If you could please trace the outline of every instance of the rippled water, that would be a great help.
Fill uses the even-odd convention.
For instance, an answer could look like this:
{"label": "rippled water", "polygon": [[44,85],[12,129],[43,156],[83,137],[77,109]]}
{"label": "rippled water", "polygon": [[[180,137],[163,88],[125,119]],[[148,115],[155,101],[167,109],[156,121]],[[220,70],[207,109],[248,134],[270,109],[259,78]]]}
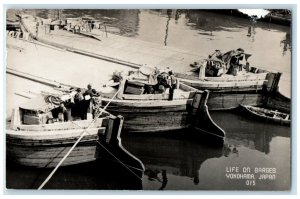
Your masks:
{"label": "rippled water", "polygon": [[[213,147],[204,140],[194,139],[189,132],[170,132],[163,134],[123,134],[122,139],[125,148],[142,160],[145,165],[146,171],[141,181],[135,180],[119,165],[105,166],[103,161],[95,163],[64,168],[60,168],[54,178],[46,187],[56,189],[106,189],[183,190],[285,190],[290,188],[290,145],[291,131],[289,127],[276,126],[255,121],[235,112],[211,112],[214,121],[227,132],[225,147],[220,148]],[[90,16],[107,22],[115,34],[131,37],[150,42],[170,46],[195,52],[201,55],[207,55],[217,49],[226,51],[240,47],[253,54],[251,64],[273,70],[282,71],[283,75],[280,84],[280,91],[290,97],[291,80],[291,36],[289,27],[259,22],[253,24],[250,20],[201,11],[192,11],[138,10],[63,10],[63,16],[68,17],[75,17]],[[50,171],[46,170],[39,170],[9,165],[7,169],[7,188],[36,188]],[[276,168],[276,180],[258,180],[259,174],[255,176],[255,185],[251,184],[245,180],[231,180],[226,177],[226,167],[249,167],[253,173],[255,168]],[[56,17],[57,11],[53,10],[29,10],[26,12],[42,17]],[[13,83],[14,77],[7,77],[7,95],[13,95],[13,91],[19,87]],[[19,101],[15,99],[11,102],[7,102],[10,107]],[[31,82],[24,82],[24,84],[34,87]],[[76,82],[76,79],[70,79],[70,83]],[[8,16],[13,16],[9,10]],[[20,180],[16,181],[16,175]]]}

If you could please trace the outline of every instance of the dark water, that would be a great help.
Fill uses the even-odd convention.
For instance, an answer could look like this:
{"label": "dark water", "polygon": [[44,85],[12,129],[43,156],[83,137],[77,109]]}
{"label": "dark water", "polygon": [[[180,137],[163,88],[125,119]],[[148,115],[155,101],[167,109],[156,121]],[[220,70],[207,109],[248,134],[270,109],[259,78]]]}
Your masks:
{"label": "dark water", "polygon": [[[122,142],[125,148],[141,160],[145,166],[145,173],[141,181],[129,172],[126,168],[119,164],[109,162],[105,160],[75,166],[61,167],[45,187],[45,189],[73,189],[124,190],[138,189],[149,190],[262,190],[284,190],[289,189],[290,183],[290,128],[254,121],[246,117],[233,112],[211,112],[212,117],[226,132],[226,141],[224,147],[217,147],[200,136],[195,136],[192,132],[183,132],[185,131],[147,134],[132,134],[124,132],[122,138]],[[7,187],[21,189],[36,189],[50,173],[52,169],[34,169],[19,166],[9,163],[7,166]],[[255,167],[276,168],[276,180],[258,180],[258,174],[255,186],[246,186],[246,180],[230,180],[226,178],[226,167],[249,167],[254,171]]]}
{"label": "dark water", "polygon": [[[123,133],[122,140],[124,147],[139,158],[144,163],[146,171],[141,181],[133,176],[122,166],[115,163],[108,163],[104,160],[82,165],[60,168],[45,188],[52,189],[87,189],[110,190],[122,189],[169,190],[287,190],[290,186],[291,128],[257,122],[234,112],[211,112],[212,117],[215,122],[226,131],[226,142],[224,147],[213,147],[212,143],[198,137],[194,138],[190,132],[170,132],[162,134],[133,134]],[[253,62],[269,69],[282,71],[283,75],[280,86],[283,93],[290,96],[291,61],[290,34],[290,28],[283,26],[258,22],[254,24],[249,20],[205,12],[185,11],[180,11],[173,10],[169,13],[165,10],[63,10],[64,17],[74,17],[91,16],[101,20],[105,20],[114,29],[116,34],[132,37],[146,41],[192,51],[205,55],[217,49],[226,50],[242,47],[247,51],[251,51],[256,58]],[[26,168],[8,163],[6,171],[6,177],[7,188],[28,189],[36,189],[52,170],[46,170]],[[226,175],[226,167],[250,168],[250,172],[255,174],[255,183],[246,180],[228,179]],[[256,168],[276,168],[276,179],[259,180],[259,174],[254,172]],[[42,17],[56,17],[58,13],[54,10],[29,10],[25,12]],[[249,27],[251,27],[251,36],[247,36]],[[12,16],[9,11],[7,16]]]}

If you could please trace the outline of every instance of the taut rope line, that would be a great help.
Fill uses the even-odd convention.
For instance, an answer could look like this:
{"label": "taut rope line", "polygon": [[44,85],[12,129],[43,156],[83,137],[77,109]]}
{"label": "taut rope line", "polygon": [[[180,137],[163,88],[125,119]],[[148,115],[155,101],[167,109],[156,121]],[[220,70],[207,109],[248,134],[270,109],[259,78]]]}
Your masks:
{"label": "taut rope line", "polygon": [[[127,169],[135,176],[139,179],[142,180],[139,176],[135,173],[125,164],[120,160],[111,152],[106,148],[98,141],[96,142],[104,149],[112,156],[121,164]],[[135,168],[133,167],[134,169],[142,171],[141,169]]]}
{"label": "taut rope line", "polygon": [[41,190],[44,186],[51,178],[59,167],[64,161],[73,150],[79,142],[84,136],[86,133],[84,130],[79,138],[71,148],[68,152],[61,160],[54,169],[45,180],[39,187],[38,190]]}
{"label": "taut rope line", "polygon": [[[66,154],[60,161],[57,165],[49,175],[39,187],[38,190],[41,190],[45,185],[52,177],[56,171],[61,165],[69,155],[74,149],[77,145],[87,132],[87,129],[96,121],[97,117],[101,115],[103,113],[110,103],[117,95],[121,89],[119,89],[110,100],[97,116],[93,119],[88,127],[84,129],[80,125],[76,124],[77,125],[81,128],[83,129],[83,131],[81,135],[71,148]],[[122,164],[124,165],[123,162]]]}

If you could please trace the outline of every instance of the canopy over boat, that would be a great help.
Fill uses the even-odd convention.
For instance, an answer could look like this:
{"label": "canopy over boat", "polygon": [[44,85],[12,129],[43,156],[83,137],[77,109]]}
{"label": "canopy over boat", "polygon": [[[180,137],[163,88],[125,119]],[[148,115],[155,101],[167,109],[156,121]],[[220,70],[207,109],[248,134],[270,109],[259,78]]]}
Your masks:
{"label": "canopy over boat", "polygon": [[33,98],[30,100],[26,102],[21,104],[20,107],[21,108],[26,110],[30,110],[41,113],[46,113],[56,108],[61,104],[59,103],[66,101],[70,99],[74,96],[76,92],[70,91],[69,93],[55,94],[45,94],[37,95]]}
{"label": "canopy over boat", "polygon": [[223,74],[230,73],[234,74],[237,68],[237,70],[242,70],[239,68],[248,66],[247,65],[248,59],[251,55],[252,54],[245,53],[243,49],[241,48],[236,49],[238,50],[231,50],[225,53],[223,53],[219,50],[217,50],[206,59],[202,60],[202,62],[200,63],[196,62],[190,66],[196,67],[191,71],[194,72],[199,72],[201,67],[205,66],[205,75],[208,76],[222,76]]}
{"label": "canopy over boat", "polygon": [[[28,110],[30,110],[43,113],[49,112],[51,110],[58,107],[59,106],[59,102],[58,104],[54,103],[51,103],[47,101],[46,97],[39,95],[29,101],[24,103],[20,105],[20,108]],[[55,100],[58,100],[57,97]],[[50,100],[50,96],[48,99]],[[52,99],[54,100],[54,98]]]}

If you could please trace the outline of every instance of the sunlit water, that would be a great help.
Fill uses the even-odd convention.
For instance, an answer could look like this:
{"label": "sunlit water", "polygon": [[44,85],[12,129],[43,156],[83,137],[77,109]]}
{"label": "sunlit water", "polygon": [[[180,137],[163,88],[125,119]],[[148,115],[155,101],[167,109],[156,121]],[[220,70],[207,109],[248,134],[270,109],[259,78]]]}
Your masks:
{"label": "sunlit water", "polygon": [[[195,139],[187,132],[143,135],[145,134],[123,134],[122,141],[125,148],[142,160],[145,165],[146,171],[141,181],[130,176],[121,165],[104,166],[104,161],[90,164],[64,168],[60,168],[54,178],[47,184],[46,188],[61,189],[105,189],[186,190],[285,190],[290,187],[290,143],[291,131],[289,127],[276,126],[255,121],[234,112],[211,112],[212,117],[216,123],[226,131],[226,142],[223,148],[214,147],[202,140]],[[240,47],[253,54],[251,64],[284,73],[280,83],[280,91],[290,97],[291,79],[291,68],[290,27],[258,22],[254,24],[249,20],[199,11],[181,12],[174,10],[168,15],[166,10],[140,10],[117,10],[113,11],[97,10],[66,10],[62,12],[67,17],[91,16],[103,20],[115,28],[115,33],[125,36],[195,52],[201,55],[207,55],[217,49],[226,51]],[[7,170],[7,188],[37,188],[51,170],[41,170],[8,165]],[[226,177],[226,167],[249,167],[253,174],[255,167],[270,168],[276,168],[276,180],[259,180],[259,174],[255,174],[255,183],[244,180],[231,180]],[[7,75],[7,112],[13,107],[26,99],[15,95],[14,92],[24,89],[47,90],[47,87],[25,80],[18,80],[16,84],[15,77]],[[39,10],[41,11],[28,11],[28,13],[47,18],[56,16],[56,11]],[[55,78],[56,70],[51,71],[45,69],[48,77]],[[68,76],[67,81],[71,84],[77,84],[78,80]],[[68,73],[62,69],[61,73]],[[85,84],[83,78],[80,83]],[[96,76],[90,76],[96,80]],[[249,26],[251,31],[249,36]]]}

